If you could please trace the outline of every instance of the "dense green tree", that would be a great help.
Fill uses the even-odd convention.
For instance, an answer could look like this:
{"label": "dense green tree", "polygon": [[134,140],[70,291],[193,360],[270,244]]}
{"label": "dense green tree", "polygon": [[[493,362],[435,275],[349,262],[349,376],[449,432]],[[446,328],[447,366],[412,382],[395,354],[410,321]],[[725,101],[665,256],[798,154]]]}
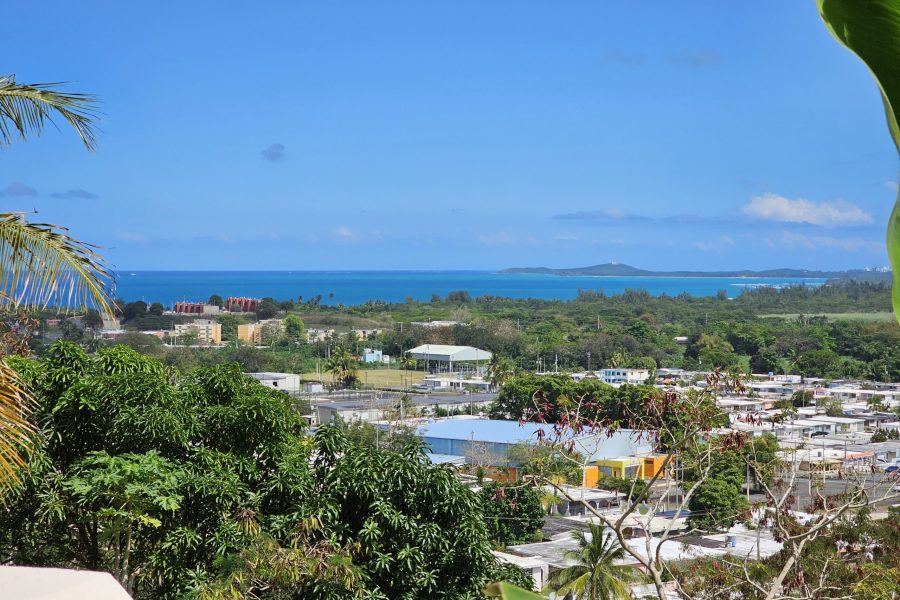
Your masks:
{"label": "dense green tree", "polygon": [[447,303],[463,304],[470,303],[472,300],[471,296],[468,291],[462,290],[458,290],[456,291],[452,291],[447,294],[446,299]]}
{"label": "dense green tree", "polygon": [[294,314],[288,314],[283,321],[284,333],[287,339],[294,343],[301,343],[305,344],[307,340],[306,331],[306,327],[302,319],[298,316]]}
{"label": "dense green tree", "polygon": [[503,546],[530,541],[538,534],[545,521],[545,512],[542,505],[541,495],[535,487],[528,485],[491,482],[485,485],[478,493],[487,526],[490,539],[494,542]]}
{"label": "dense green tree", "polygon": [[779,374],[783,372],[781,364],[780,358],[775,350],[769,347],[760,347],[758,351],[751,356],[749,364],[751,373],[764,374],[770,373]]}
{"label": "dense green tree", "polygon": [[241,316],[233,314],[223,314],[215,318],[220,323],[222,330],[222,337],[223,341],[232,342],[237,339],[237,326],[246,322]]}
{"label": "dense green tree", "polygon": [[275,317],[281,309],[280,305],[277,301],[270,297],[267,297],[262,299],[256,312],[258,319],[269,319]]}
{"label": "dense green tree", "polygon": [[796,362],[800,374],[806,377],[842,377],[842,364],[839,356],[832,351],[825,349],[813,350],[800,354]]}
{"label": "dense green tree", "polygon": [[744,497],[740,493],[733,483],[722,479],[709,478],[698,483],[688,503],[690,514],[688,522],[691,527],[709,531],[719,531],[730,528],[739,518],[743,511],[749,508]]}
{"label": "dense green tree", "polygon": [[135,332],[128,332],[116,337],[111,343],[114,345],[121,345],[126,346],[146,355],[158,357],[162,355],[163,351],[163,344],[158,336]]}
{"label": "dense green tree", "polygon": [[490,580],[510,577],[510,572],[498,568],[493,557],[479,502],[474,494],[459,484],[451,469],[428,467],[419,440],[397,452],[367,448],[360,452],[334,427],[326,427],[316,435],[316,495],[326,505],[337,509],[322,513],[324,522],[341,544],[360,547],[354,560],[368,575],[371,588],[378,591],[378,598],[416,599],[421,598],[450,599],[480,597],[481,590]]}
{"label": "dense green tree", "polygon": [[134,302],[130,302],[125,305],[122,311],[122,316],[125,321],[128,321],[146,315],[148,311],[148,306],[146,302],[142,301],[136,301]]}
{"label": "dense green tree", "polygon": [[418,441],[393,451],[355,445],[337,427],[322,428],[314,442],[304,436],[304,422],[284,395],[264,387],[229,364],[180,375],[122,345],[104,349],[92,357],[72,344],[56,342],[42,361],[14,360],[16,369],[35,391],[38,402],[35,417],[44,427],[22,490],[8,497],[0,518],[0,555],[17,564],[108,570],[137,598],[215,597],[392,598],[479,598],[481,588],[491,580],[510,578],[521,584],[522,576],[499,566],[492,556],[483,514],[476,496],[458,483],[450,469],[428,466]]}
{"label": "dense green tree", "polygon": [[225,306],[225,300],[220,295],[216,294],[212,294],[208,299],[207,303],[214,306],[223,307]]}
{"label": "dense green tree", "polygon": [[515,364],[507,357],[494,353],[488,365],[487,377],[491,385],[494,389],[499,389],[515,374]]}

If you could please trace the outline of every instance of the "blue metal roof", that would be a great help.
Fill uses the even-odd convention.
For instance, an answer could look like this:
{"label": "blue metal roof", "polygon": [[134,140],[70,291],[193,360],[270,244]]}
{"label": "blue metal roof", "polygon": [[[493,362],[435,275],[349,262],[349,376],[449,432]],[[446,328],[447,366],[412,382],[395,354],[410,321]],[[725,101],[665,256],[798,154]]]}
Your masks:
{"label": "blue metal roof", "polygon": [[538,440],[536,432],[540,429],[544,429],[547,435],[552,434],[552,425],[548,425],[528,422],[521,425],[518,421],[481,419],[450,419],[432,422],[418,428],[416,433],[421,436],[448,439],[514,444],[524,442],[534,442]]}
{"label": "blue metal roof", "polygon": [[441,464],[465,464],[465,457],[463,456],[445,454],[429,453],[426,453],[426,457],[431,463],[436,465]]}
{"label": "blue metal roof", "polygon": [[[542,429],[545,431],[545,439],[553,437],[553,426],[548,424],[528,423],[521,424],[517,421],[478,419],[447,419],[431,422],[417,429],[417,434],[425,440],[433,452],[437,453],[467,456],[472,449],[472,443],[487,443],[490,447],[486,449],[499,456],[506,456],[509,447],[521,443],[537,443],[539,439],[537,432]],[[604,432],[587,433],[575,439],[575,450],[592,460],[625,456],[635,456],[649,453],[653,448],[648,439],[641,439],[631,430],[620,430],[608,438]],[[564,434],[566,440],[573,438],[571,431]]]}

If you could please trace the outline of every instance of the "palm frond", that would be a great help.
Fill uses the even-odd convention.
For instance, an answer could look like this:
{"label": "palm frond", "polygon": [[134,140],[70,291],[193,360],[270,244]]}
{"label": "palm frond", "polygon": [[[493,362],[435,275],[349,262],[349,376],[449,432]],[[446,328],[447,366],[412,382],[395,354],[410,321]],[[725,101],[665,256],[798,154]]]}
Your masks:
{"label": "palm frond", "polygon": [[32,436],[35,430],[28,417],[33,401],[21,379],[4,361],[0,360],[0,499],[20,482],[20,470],[25,467],[25,457],[32,446]]}
{"label": "palm frond", "polygon": [[60,116],[73,127],[87,148],[92,151],[96,145],[96,127],[94,122],[96,117],[96,99],[94,95],[59,91],[55,89],[60,83],[34,84],[17,84],[14,76],[0,76],[0,146],[10,145],[18,137],[25,138],[30,133],[40,134],[47,122],[55,124],[53,117]]}
{"label": "palm frond", "polygon": [[29,223],[18,213],[0,213],[0,304],[11,304],[15,306],[45,306],[53,304],[69,307],[93,307],[106,314],[112,314],[110,299],[114,275],[92,245],[78,241],[67,234],[67,229],[47,224]]}

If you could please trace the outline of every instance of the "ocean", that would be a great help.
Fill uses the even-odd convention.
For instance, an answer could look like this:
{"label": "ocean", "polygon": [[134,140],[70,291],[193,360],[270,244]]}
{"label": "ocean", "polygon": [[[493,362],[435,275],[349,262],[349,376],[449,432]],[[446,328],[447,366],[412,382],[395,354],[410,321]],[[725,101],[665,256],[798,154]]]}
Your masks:
{"label": "ocean", "polygon": [[506,297],[563,300],[575,299],[579,290],[601,290],[608,295],[620,293],[627,289],[642,289],[654,295],[687,293],[694,296],[711,296],[724,289],[730,298],[739,295],[744,288],[757,286],[780,287],[792,285],[820,286],[826,280],[813,278],[637,277],[562,276],[540,274],[508,274],[486,271],[123,271],[118,273],[115,297],[130,301],[160,302],[169,307],[176,301],[206,301],[213,293],[222,296],[272,297],[279,300],[303,298],[307,299],[322,294],[322,304],[361,304],[371,300],[402,302],[408,297],[427,302],[435,293],[443,297],[450,291],[465,290],[473,297],[487,295]]}

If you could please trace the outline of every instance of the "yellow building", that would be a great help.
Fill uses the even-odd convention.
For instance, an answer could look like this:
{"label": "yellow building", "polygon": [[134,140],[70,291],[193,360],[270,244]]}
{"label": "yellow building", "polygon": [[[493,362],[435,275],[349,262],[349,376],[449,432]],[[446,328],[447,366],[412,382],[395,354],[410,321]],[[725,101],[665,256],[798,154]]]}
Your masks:
{"label": "yellow building", "polygon": [[632,479],[643,476],[643,459],[632,456],[597,460],[595,463],[597,465],[600,477],[615,477],[627,479]]}
{"label": "yellow building", "polygon": [[258,323],[250,323],[246,324],[239,324],[237,327],[237,340],[256,345],[261,344],[261,339],[262,329]]}
{"label": "yellow building", "polygon": [[583,471],[583,487],[593,488],[597,487],[598,482],[600,478],[599,466],[586,466]]}
{"label": "yellow building", "polygon": [[[644,479],[651,479],[655,476],[657,472],[661,470],[667,455],[652,455],[650,456],[643,457],[643,472],[642,474]],[[664,474],[659,477],[663,478]]]}
{"label": "yellow building", "polygon": [[176,339],[186,335],[196,335],[197,344],[206,345],[217,345],[221,344],[221,324],[215,321],[198,319],[191,323],[183,323],[175,324],[174,334]]}
{"label": "yellow building", "polygon": [[264,343],[268,343],[281,336],[284,330],[283,320],[279,319],[266,319],[256,323],[240,324],[237,328],[237,339],[254,345],[260,345]]}

